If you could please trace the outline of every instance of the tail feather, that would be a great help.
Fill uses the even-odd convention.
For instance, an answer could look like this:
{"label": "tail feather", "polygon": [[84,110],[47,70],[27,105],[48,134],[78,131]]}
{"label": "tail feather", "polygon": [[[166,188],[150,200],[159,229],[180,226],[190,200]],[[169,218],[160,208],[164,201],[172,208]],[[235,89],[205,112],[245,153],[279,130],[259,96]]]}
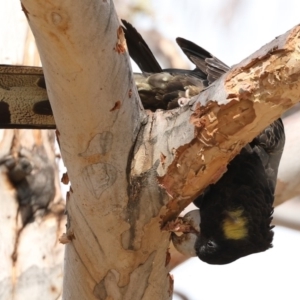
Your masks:
{"label": "tail feather", "polygon": [[133,26],[125,20],[121,20],[124,26],[124,31],[128,49],[130,57],[134,60],[142,71],[148,73],[158,73],[162,72],[162,69],[152,52],[143,38]]}
{"label": "tail feather", "polygon": [[212,55],[207,51],[194,43],[183,38],[178,38],[175,40],[185,54],[190,60],[192,62],[196,65],[196,69],[200,70],[206,74],[210,84],[217,79],[223,74],[229,70],[229,67],[221,61]]}

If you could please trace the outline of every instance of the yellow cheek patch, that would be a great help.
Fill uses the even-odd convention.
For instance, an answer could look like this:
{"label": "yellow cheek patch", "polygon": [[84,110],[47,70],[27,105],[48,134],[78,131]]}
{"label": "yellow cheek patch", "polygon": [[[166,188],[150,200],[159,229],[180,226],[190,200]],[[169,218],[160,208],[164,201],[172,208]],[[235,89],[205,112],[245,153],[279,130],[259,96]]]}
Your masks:
{"label": "yellow cheek patch", "polygon": [[224,220],[222,226],[222,227],[224,234],[227,239],[232,239],[237,240],[245,238],[248,234],[247,221],[246,217],[242,217],[243,210],[237,210],[235,211],[231,211],[227,212],[227,216]]}

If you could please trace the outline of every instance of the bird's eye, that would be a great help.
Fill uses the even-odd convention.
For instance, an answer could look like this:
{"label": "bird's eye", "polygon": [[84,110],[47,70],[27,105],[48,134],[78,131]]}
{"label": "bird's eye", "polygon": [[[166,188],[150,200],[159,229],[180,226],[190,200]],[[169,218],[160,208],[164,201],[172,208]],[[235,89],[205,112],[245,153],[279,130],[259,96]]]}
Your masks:
{"label": "bird's eye", "polygon": [[207,243],[207,245],[210,249],[211,248],[215,247],[215,243],[211,240],[210,239]]}

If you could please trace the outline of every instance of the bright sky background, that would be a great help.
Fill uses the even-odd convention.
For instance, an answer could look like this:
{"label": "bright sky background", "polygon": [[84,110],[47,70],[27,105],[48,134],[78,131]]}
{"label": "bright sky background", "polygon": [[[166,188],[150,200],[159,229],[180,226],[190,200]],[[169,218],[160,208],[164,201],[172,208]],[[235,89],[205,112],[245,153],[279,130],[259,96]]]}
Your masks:
{"label": "bright sky background", "polygon": [[[240,259],[233,263],[221,266],[209,265],[201,261],[197,258],[193,258],[182,264],[172,271],[175,281],[175,290],[181,292],[186,296],[188,300],[213,300],[217,299],[232,300],[260,300],[265,299],[296,300],[300,299],[300,279],[299,275],[300,263],[300,232],[277,226],[275,229],[274,247],[268,251],[258,254],[253,255]],[[175,295],[172,300],[182,300]]]}
{"label": "bright sky background", "polygon": [[155,26],[170,39],[175,40],[176,37],[181,36],[191,40],[200,45],[229,65],[237,63],[279,35],[283,34],[294,26],[300,23],[300,15],[299,17],[300,4],[299,0],[208,0],[152,0],[153,6],[153,13],[155,20]]}

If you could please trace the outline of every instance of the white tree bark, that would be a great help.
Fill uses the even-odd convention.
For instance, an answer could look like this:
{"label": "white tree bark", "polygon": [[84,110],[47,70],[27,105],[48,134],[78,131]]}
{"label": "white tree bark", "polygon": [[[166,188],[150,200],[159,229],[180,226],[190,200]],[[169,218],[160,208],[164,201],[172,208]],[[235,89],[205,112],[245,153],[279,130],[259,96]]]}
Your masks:
{"label": "white tree bark", "polygon": [[295,28],[231,70],[190,104],[178,110],[145,114],[140,104],[130,71],[128,55],[124,53],[125,45],[112,2],[95,0],[61,1],[22,0],[22,5],[37,42],[46,78],[48,93],[54,114],[62,155],[67,168],[72,187],[67,200],[68,225],[65,239],[66,245],[64,288],[64,299],[170,299],[172,292],[172,281],[167,268],[169,236],[168,232],[161,231],[161,227],[167,224],[209,184],[216,181],[225,171],[227,163],[239,152],[241,148],[284,111],[298,101],[300,68],[298,48],[300,27]]}

